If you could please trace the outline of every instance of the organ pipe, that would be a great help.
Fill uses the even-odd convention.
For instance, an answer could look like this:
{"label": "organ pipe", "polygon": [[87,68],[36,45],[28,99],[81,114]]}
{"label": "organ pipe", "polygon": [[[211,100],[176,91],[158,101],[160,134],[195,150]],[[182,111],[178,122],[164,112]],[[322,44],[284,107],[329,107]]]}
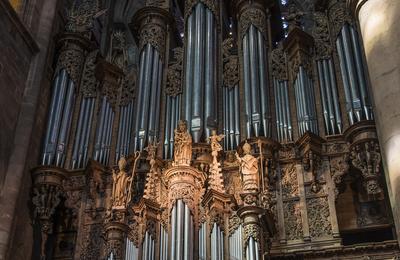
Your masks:
{"label": "organ pipe", "polygon": [[49,112],[48,122],[44,144],[44,149],[42,157],[42,165],[53,165],[61,167],[64,165],[66,152],[66,147],[68,140],[69,133],[75,98],[75,85],[65,69],[61,69],[54,80],[53,87],[52,99]]}
{"label": "organ pipe", "polygon": [[185,63],[185,110],[185,118],[189,123],[194,142],[199,142],[203,136],[206,138],[211,134],[211,129],[215,127],[216,115],[216,58],[217,54],[216,49],[217,44],[216,29],[217,29],[214,15],[211,10],[202,3],[197,3],[192,12],[187,19],[187,43]]}
{"label": "organ pipe", "polygon": [[117,141],[115,162],[117,163],[120,157],[128,155],[130,151],[131,133],[132,126],[133,114],[134,105],[132,101],[127,105],[123,106],[120,106],[120,110],[119,121]]}
{"label": "organ pipe", "polygon": [[336,41],[337,48],[340,64],[341,73],[343,82],[346,101],[346,110],[351,125],[362,120],[369,120],[373,119],[372,108],[367,87],[367,81],[364,70],[362,59],[362,51],[360,47],[358,35],[354,28],[348,24],[345,24],[342,28]]}
{"label": "organ pipe", "polygon": [[278,139],[281,142],[288,142],[293,141],[292,136],[292,129],[291,122],[290,107],[288,93],[288,85],[287,80],[280,80],[274,79],[273,82],[274,82],[275,102],[276,123]]}

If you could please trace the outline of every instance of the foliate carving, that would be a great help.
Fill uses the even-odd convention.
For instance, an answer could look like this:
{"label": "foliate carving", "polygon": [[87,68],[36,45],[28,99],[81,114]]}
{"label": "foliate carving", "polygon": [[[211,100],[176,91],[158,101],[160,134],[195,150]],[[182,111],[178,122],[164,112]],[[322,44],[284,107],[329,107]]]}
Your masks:
{"label": "foliate carving", "polygon": [[153,220],[147,220],[146,225],[146,231],[154,241],[155,240],[157,239],[156,233],[157,225],[155,221]]}
{"label": "foliate carving", "polygon": [[98,85],[98,82],[95,76],[96,62],[97,57],[98,53],[98,49],[89,53],[86,59],[83,72],[81,81],[80,90],[82,93],[83,97],[87,98],[96,97],[96,89]]}
{"label": "foliate carving", "polygon": [[146,0],[146,6],[151,6],[160,8],[165,9],[167,10],[169,6],[169,1],[163,0]]}
{"label": "foliate carving", "polygon": [[341,184],[342,182],[343,176],[349,171],[348,156],[346,155],[343,156],[334,158],[330,160],[330,170],[332,179],[335,185],[335,197],[339,196],[339,191],[337,186]]}
{"label": "foliate carving", "polygon": [[195,200],[194,202],[195,191],[194,187],[192,185],[184,184],[180,185],[178,189],[174,189],[174,190],[170,192],[170,205],[173,205],[174,202],[180,199],[182,199],[185,204],[191,209],[192,213],[194,212]]}
{"label": "foliate carving", "polygon": [[354,167],[361,171],[361,173],[363,180],[363,184],[368,194],[372,195],[381,194],[382,190],[379,183],[380,169],[381,157],[378,143],[375,141],[369,141],[364,143],[358,144],[351,148],[351,160]]}
{"label": "foliate carving", "polygon": [[[115,239],[108,241],[106,245],[107,259],[123,260],[123,250],[124,242],[120,240]],[[112,258],[111,256],[112,254]]]}
{"label": "foliate carving", "polygon": [[185,20],[190,16],[194,8],[198,3],[202,3],[203,4],[213,13],[215,17],[218,17],[219,12],[218,9],[218,4],[216,0],[188,0],[186,1],[185,2]]}
{"label": "foliate carving", "polygon": [[166,32],[164,31],[167,30],[160,25],[155,23],[151,23],[151,19],[149,16],[147,19],[148,21],[143,22],[144,26],[140,29],[140,35],[139,50],[142,51],[145,45],[149,44],[155,48],[158,52],[160,55],[162,60],[164,60],[164,56],[165,36]]}
{"label": "foliate carving", "polygon": [[136,81],[137,77],[135,68],[131,70],[125,74],[122,80],[122,87],[121,92],[120,103],[119,101],[120,106],[125,106],[132,102],[135,96],[135,91]]}
{"label": "foliate carving", "polygon": [[84,54],[83,50],[78,47],[77,45],[66,43],[64,47],[61,50],[60,55],[58,60],[57,69],[65,69],[65,70],[76,85],[77,83],[78,85],[80,77],[84,61]]}
{"label": "foliate carving", "polygon": [[107,100],[113,109],[116,107],[118,98],[118,89],[116,84],[109,82],[106,80],[103,81],[102,91],[102,95],[106,97]]}
{"label": "foliate carving", "polygon": [[128,225],[129,227],[128,238],[138,249],[140,245],[140,240],[141,234],[140,230],[141,230],[139,222],[138,222],[135,217]]}
{"label": "foliate carving", "polygon": [[266,17],[265,13],[261,10],[257,8],[248,8],[241,14],[239,24],[239,33],[241,37],[245,37],[244,36],[251,25],[255,26],[262,34],[265,40],[267,39],[266,26]]}
{"label": "foliate carving", "polygon": [[294,164],[290,165],[289,165],[282,169],[282,175],[281,179],[282,187],[282,194],[284,198],[287,197],[293,197],[298,196],[299,186],[298,187],[297,173],[296,168]]}
{"label": "foliate carving", "polygon": [[248,223],[250,224],[245,224],[243,228],[244,234],[244,241],[246,246],[251,236],[255,241],[259,242],[260,240],[260,235],[261,233],[259,225],[254,223]]}
{"label": "foliate carving", "polygon": [[43,184],[38,187],[33,187],[33,193],[32,202],[34,206],[34,217],[39,220],[51,220],[55,212],[56,207],[58,206],[61,201],[61,196],[63,193],[60,187],[48,184]]}
{"label": "foliate carving", "polygon": [[211,231],[215,222],[220,228],[223,232],[225,226],[224,223],[224,218],[223,213],[222,213],[218,211],[215,208],[211,210],[208,215],[210,220],[209,222],[210,228]]}
{"label": "foliate carving", "polygon": [[242,222],[238,215],[236,214],[231,214],[231,216],[229,218],[229,235],[233,234],[237,229],[241,227]]}
{"label": "foliate carving", "polygon": [[310,233],[311,237],[321,237],[333,234],[332,233],[332,229],[330,219],[329,207],[326,196],[319,198],[315,198],[307,200],[307,210],[310,228]]}
{"label": "foliate carving", "polygon": [[183,58],[183,48],[179,47],[173,49],[175,62],[171,63],[170,64],[167,71],[167,82],[165,90],[166,94],[174,97],[182,93],[182,78],[183,64],[182,66]]}
{"label": "foliate carving", "polygon": [[300,66],[302,66],[306,72],[309,77],[312,77],[313,73],[312,72],[312,65],[310,57],[306,53],[302,51],[298,51],[293,57],[290,63],[290,69],[293,81],[294,80],[295,80],[299,71]]}
{"label": "foliate carving", "polygon": [[229,37],[223,41],[222,46],[223,55],[224,67],[223,75],[224,85],[225,87],[232,88],[236,86],[239,82],[239,63],[237,55],[230,54],[234,51],[233,50],[235,47],[233,38]]}
{"label": "foliate carving", "polygon": [[287,64],[285,54],[282,47],[281,44],[278,48],[274,49],[271,53],[272,69],[272,73],[275,79],[277,80],[281,80],[283,81],[288,79],[287,66]]}
{"label": "foliate carving", "polygon": [[150,165],[150,170],[148,174],[147,173],[145,188],[143,198],[145,198],[153,201],[157,201],[160,199],[159,192],[159,173],[160,175],[159,169],[156,164],[156,159],[157,143],[156,141],[153,143],[149,143],[149,145],[144,149],[146,150],[148,154],[146,160],[148,160]]}
{"label": "foliate carving", "polygon": [[314,15],[315,26],[314,27],[313,34],[315,42],[315,50],[316,58],[317,60],[322,59],[329,59],[331,56],[332,51],[332,47],[330,41],[330,37],[328,25],[328,19],[324,13],[320,12],[315,12]]}
{"label": "foliate carving", "polygon": [[67,11],[67,15],[66,32],[73,32],[84,33],[84,37],[90,38],[90,30],[93,28],[95,19],[100,16],[106,12],[106,10],[99,11],[99,7],[100,8],[98,0],[86,0],[82,1],[74,1],[74,2],[70,10]]}
{"label": "foliate carving", "polygon": [[103,227],[102,224],[95,224],[91,225],[84,225],[82,233],[83,233],[82,250],[80,257],[81,260],[101,259],[100,258],[100,252],[102,247],[104,243],[103,231]]}
{"label": "foliate carving", "polygon": [[285,202],[283,205],[284,217],[285,227],[286,239],[288,240],[292,240],[301,239],[303,236],[302,224],[301,217],[301,213],[299,205],[299,203],[295,201],[288,201],[290,202]]}
{"label": "foliate carving", "polygon": [[110,62],[114,64],[120,68],[122,70],[127,66],[127,62],[126,43],[126,35],[124,31],[120,30],[116,30],[112,32],[111,39],[111,45]]}
{"label": "foliate carving", "polygon": [[349,10],[346,6],[346,1],[344,0],[339,0],[332,4],[329,9],[329,18],[331,26],[332,35],[336,38],[340,32],[344,24],[347,23],[352,24],[353,22],[351,15],[349,12]]}

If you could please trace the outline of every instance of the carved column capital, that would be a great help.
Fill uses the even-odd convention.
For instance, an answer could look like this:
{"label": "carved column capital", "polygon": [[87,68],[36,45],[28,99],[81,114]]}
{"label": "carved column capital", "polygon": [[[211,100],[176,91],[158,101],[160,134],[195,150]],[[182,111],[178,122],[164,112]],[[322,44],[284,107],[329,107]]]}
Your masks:
{"label": "carved column capital", "polygon": [[237,17],[239,21],[239,36],[242,37],[244,36],[250,26],[251,25],[255,26],[262,34],[267,41],[267,17],[265,12],[266,8],[264,1],[257,1],[237,0],[236,3],[236,7]]}
{"label": "carved column capital", "polygon": [[165,46],[167,30],[172,18],[171,18],[169,13],[164,9],[152,6],[147,6],[137,11],[132,20],[131,29],[134,33],[134,35],[139,35],[139,51],[141,51],[145,45],[150,44],[158,51],[163,61],[165,56]]}
{"label": "carved column capital", "polygon": [[68,74],[74,82],[75,84],[79,83],[83,67],[87,53],[91,48],[91,42],[85,37],[78,33],[63,33],[59,38],[57,42],[60,50],[56,70],[65,69]]}
{"label": "carved column capital", "polygon": [[126,234],[128,227],[127,225],[119,222],[110,222],[105,225],[106,239],[106,255],[109,256],[113,254],[115,260],[120,260],[124,259],[123,253],[124,253],[125,242]]}

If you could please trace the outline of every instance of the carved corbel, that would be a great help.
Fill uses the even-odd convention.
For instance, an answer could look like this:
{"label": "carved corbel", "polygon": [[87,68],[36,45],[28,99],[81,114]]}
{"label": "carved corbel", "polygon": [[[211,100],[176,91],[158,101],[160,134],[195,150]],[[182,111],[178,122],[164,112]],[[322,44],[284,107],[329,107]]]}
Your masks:
{"label": "carved corbel", "polygon": [[40,254],[42,259],[46,259],[46,244],[49,235],[53,233],[53,218],[64,194],[62,184],[66,177],[66,176],[62,169],[49,167],[39,167],[32,170],[33,184],[33,192],[32,201],[34,208],[33,216],[35,221],[39,224],[41,232],[41,247]]}
{"label": "carved corbel", "polygon": [[379,146],[376,140],[370,140],[365,142],[354,145],[351,149],[351,153],[350,157],[351,159],[352,165],[360,171],[363,181],[363,185],[368,195],[375,195],[379,194],[383,192],[380,184],[379,180],[381,173],[380,169],[381,157]]}

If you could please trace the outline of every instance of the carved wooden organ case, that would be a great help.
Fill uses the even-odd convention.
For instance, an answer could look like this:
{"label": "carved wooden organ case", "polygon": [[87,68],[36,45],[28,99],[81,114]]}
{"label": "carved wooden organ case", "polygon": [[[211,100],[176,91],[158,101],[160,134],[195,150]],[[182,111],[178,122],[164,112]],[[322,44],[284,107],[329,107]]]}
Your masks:
{"label": "carved wooden organ case", "polygon": [[[277,1],[216,1],[212,0],[168,1],[148,1],[135,13],[128,27],[104,18],[103,25],[108,28],[106,53],[102,50],[93,29],[103,10],[100,2],[86,0],[74,4],[68,14],[65,30],[60,38],[46,132],[44,136],[43,154],[38,167],[32,169],[33,186],[32,197],[34,223],[40,231],[40,255],[49,259],[254,259],[283,258],[292,254],[330,259],[334,256],[384,253],[391,255],[398,245],[388,242],[350,252],[343,250],[344,246],[351,245],[352,234],[374,230],[385,232],[393,227],[368,89],[368,80],[356,25],[349,15],[343,0],[323,0],[314,5],[291,0],[283,6]],[[184,163],[173,160],[177,148],[176,131],[179,120],[184,120],[192,141],[189,159]],[[247,154],[257,161],[257,188],[247,189],[242,158]],[[213,149],[214,131],[223,134],[221,151]],[[131,47],[137,52],[136,62],[130,63]],[[116,191],[122,202],[115,207]],[[117,168],[121,158],[125,158],[124,166]],[[136,41],[131,44],[128,35],[133,35]],[[125,178],[120,187],[118,177]]]}

